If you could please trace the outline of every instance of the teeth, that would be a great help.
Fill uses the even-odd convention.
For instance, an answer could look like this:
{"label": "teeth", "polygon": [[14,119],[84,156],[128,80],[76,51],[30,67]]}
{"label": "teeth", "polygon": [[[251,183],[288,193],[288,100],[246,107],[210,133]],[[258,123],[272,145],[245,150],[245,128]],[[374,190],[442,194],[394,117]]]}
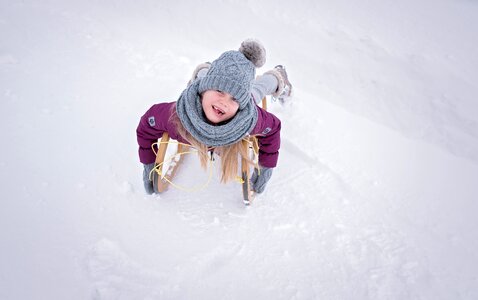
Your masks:
{"label": "teeth", "polygon": [[223,113],[224,115],[224,112],[215,106],[213,104],[213,109],[218,112],[218,113],[222,115]]}

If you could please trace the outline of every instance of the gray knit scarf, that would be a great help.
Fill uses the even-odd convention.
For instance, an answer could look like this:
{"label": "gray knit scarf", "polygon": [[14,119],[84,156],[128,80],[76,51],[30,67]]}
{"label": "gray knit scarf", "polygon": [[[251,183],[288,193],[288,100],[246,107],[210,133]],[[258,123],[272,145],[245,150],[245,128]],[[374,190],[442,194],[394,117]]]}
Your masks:
{"label": "gray knit scarf", "polygon": [[201,80],[196,80],[187,88],[182,93],[176,104],[176,110],[179,118],[182,124],[189,133],[200,142],[208,146],[216,147],[233,144],[240,140],[253,130],[257,122],[258,114],[256,106],[252,99],[244,108],[239,110],[234,117],[225,124],[213,125],[208,122],[203,112],[200,96],[198,92],[199,84]]}

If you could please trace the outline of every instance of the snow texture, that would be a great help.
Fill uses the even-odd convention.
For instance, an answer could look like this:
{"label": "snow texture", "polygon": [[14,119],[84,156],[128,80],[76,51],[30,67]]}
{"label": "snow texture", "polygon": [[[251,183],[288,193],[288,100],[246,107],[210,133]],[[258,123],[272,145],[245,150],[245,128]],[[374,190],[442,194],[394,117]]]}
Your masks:
{"label": "snow texture", "polygon": [[[478,299],[478,230],[476,214],[478,210],[478,84],[478,3],[470,0],[410,1],[373,0],[359,1],[240,1],[236,0],[190,1],[24,1],[0,1],[0,120],[2,146],[0,152],[1,207],[0,212],[0,299]],[[270,102],[269,110],[283,120],[282,143],[279,163],[265,192],[249,207],[244,207],[239,183],[220,184],[217,167],[208,188],[193,193],[174,188],[159,196],[147,196],[143,190],[135,133],[140,116],[154,103],[176,100],[197,64],[215,59],[226,50],[237,49],[246,38],[256,38],[265,45],[268,57],[259,74],[283,63],[296,90],[293,102],[285,106]],[[184,158],[176,183],[184,187],[202,186],[208,178],[193,155]]]}

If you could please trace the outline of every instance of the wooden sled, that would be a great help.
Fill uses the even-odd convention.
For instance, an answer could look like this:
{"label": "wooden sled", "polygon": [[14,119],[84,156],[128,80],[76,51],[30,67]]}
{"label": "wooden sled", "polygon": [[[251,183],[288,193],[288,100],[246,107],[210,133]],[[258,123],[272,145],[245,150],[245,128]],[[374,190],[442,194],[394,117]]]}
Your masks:
{"label": "wooden sled", "polygon": [[[242,182],[243,200],[245,205],[250,205],[255,195],[254,191],[252,189],[250,182],[251,172],[250,165],[245,158],[241,158],[241,176]],[[259,150],[257,145],[257,141],[255,137],[249,137],[242,141],[243,145],[247,150],[249,157],[250,161],[255,161],[256,157],[255,157]]]}
{"label": "wooden sled", "polygon": [[[158,165],[157,172],[153,177],[153,186],[155,191],[160,193],[166,191],[170,183],[174,177],[182,160],[177,154],[178,159],[173,159],[165,171],[164,166],[165,158],[170,138],[166,131],[162,136],[158,149],[155,162]],[[250,181],[251,174],[250,165],[246,159],[241,159],[241,176],[242,182],[243,200],[246,205],[250,205],[250,204],[254,198],[254,193],[251,186]],[[258,147],[252,137],[242,141],[244,148],[245,146],[253,162],[255,157],[254,158],[255,153],[258,153]],[[176,154],[187,152],[189,147],[179,143]],[[263,97],[262,104],[263,109],[267,109],[267,99]]]}

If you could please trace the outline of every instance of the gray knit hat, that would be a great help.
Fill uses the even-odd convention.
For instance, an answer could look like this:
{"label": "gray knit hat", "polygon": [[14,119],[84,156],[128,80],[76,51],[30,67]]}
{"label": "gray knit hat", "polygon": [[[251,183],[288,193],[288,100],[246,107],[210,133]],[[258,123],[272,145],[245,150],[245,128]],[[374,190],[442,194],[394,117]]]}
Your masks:
{"label": "gray knit hat", "polygon": [[258,41],[250,39],[243,41],[238,51],[232,50],[224,53],[217,59],[213,61],[206,76],[200,79],[199,89],[199,93],[209,90],[218,90],[231,94],[235,100],[239,103],[239,109],[243,109],[251,99],[251,90],[252,82],[255,77],[255,68],[264,65],[265,61],[265,49]]}

